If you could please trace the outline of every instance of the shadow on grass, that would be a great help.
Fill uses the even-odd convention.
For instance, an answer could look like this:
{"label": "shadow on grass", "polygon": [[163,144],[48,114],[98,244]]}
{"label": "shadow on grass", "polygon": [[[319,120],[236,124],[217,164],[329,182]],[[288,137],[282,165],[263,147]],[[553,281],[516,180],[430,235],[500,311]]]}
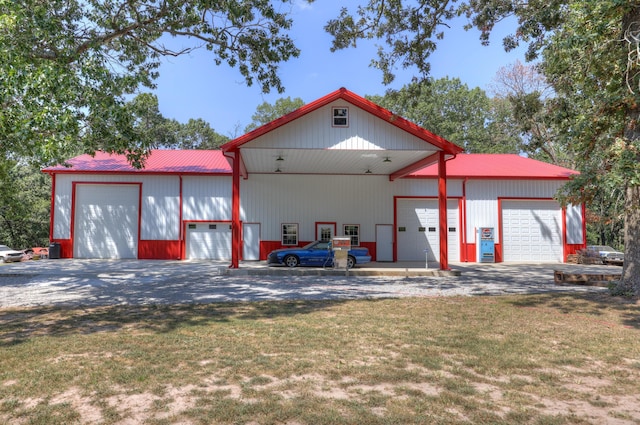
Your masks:
{"label": "shadow on grass", "polygon": [[250,302],[171,305],[125,306],[94,307],[90,308],[50,307],[23,309],[14,309],[0,310],[0,348],[24,343],[35,337],[44,336],[56,337],[77,334],[88,334],[126,330],[140,330],[160,333],[169,332],[183,326],[205,326],[211,323],[222,323],[234,320],[254,320],[281,317],[289,317],[307,314],[346,302],[337,300],[331,301],[300,301]]}
{"label": "shadow on grass", "polygon": [[631,298],[618,296],[613,296],[608,293],[565,293],[563,294],[549,294],[524,297],[520,297],[511,302],[512,305],[525,308],[549,308],[557,310],[561,314],[579,314],[599,319],[606,323],[610,312],[613,312],[615,316],[619,318],[620,323],[615,323],[629,328],[640,329],[640,298],[636,297]]}

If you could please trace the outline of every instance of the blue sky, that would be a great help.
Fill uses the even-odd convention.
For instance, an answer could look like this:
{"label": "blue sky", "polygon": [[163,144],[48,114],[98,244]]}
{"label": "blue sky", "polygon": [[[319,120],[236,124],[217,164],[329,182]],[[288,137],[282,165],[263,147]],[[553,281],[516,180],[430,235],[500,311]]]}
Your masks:
{"label": "blue sky", "polygon": [[[330,53],[331,37],[322,29],[328,20],[337,16],[342,5],[354,11],[358,0],[316,0],[312,5],[300,1],[290,9],[294,23],[291,35],[301,52],[300,56],[280,65],[280,76],[286,91],[263,94],[259,85],[247,86],[239,71],[226,65],[216,66],[211,52],[201,49],[186,56],[166,59],[161,67],[155,93],[158,97],[160,110],[164,117],[186,122],[191,118],[201,118],[208,122],[215,131],[231,138],[242,135],[258,105],[264,102],[273,103],[281,97],[302,98],[306,104],[342,87],[359,95],[382,95],[389,88],[398,89],[409,83],[413,75],[411,71],[398,70],[394,83],[389,86],[382,85],[382,72],[369,67],[371,59],[377,56],[375,43],[361,44],[356,48]],[[495,30],[489,48],[480,44],[478,30],[463,31],[465,19],[451,23],[451,28],[446,31],[444,40],[439,41],[437,52],[431,56],[431,75],[435,78],[459,78],[471,88],[479,87],[487,91],[498,70],[519,60],[524,63],[523,48],[506,54],[501,45],[502,36],[513,30],[513,26],[503,24]]]}

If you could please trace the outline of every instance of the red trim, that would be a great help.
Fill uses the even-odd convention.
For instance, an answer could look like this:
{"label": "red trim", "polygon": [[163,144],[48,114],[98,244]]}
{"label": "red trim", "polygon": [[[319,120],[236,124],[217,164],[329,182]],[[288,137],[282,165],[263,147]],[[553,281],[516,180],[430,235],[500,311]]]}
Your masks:
{"label": "red trim", "polygon": [[447,203],[446,164],[444,151],[438,151],[438,207],[439,211],[440,241],[440,270],[449,270],[448,259],[448,232],[447,209]]}
{"label": "red trim", "polygon": [[52,180],[52,192],[50,206],[50,219],[49,240],[53,242],[54,223],[55,207],[56,179],[55,173],[50,173]]}
{"label": "red trim", "polygon": [[110,182],[88,181],[72,181],[72,192],[70,226],[71,256],[68,258],[74,258],[75,232],[76,201],[76,191],[77,185],[138,185],[138,218],[137,229],[138,227],[137,242],[138,251],[135,258],[139,258],[140,243],[141,235],[142,198],[142,182]]}
{"label": "red trim", "polygon": [[138,244],[138,259],[155,259],[172,260],[181,259],[181,240],[140,240]]}
{"label": "red trim", "polygon": [[449,154],[456,154],[462,152],[463,149],[441,137],[434,134],[405,119],[394,114],[390,111],[379,106],[370,101],[351,92],[344,88],[341,88],[298,109],[221,146],[221,149],[226,152],[232,152],[238,149],[243,145],[259,137],[279,128],[320,108],[340,99],[350,103],[407,132],[436,147],[445,151]]}
{"label": "red trim", "polygon": [[[233,235],[233,224],[232,220],[208,220],[186,220],[182,222],[182,230],[184,237],[184,239],[180,245],[180,259],[186,259],[186,240],[187,228],[188,224],[196,223],[225,224],[230,224],[232,227],[232,237]],[[232,256],[233,254],[233,238],[232,240]]]}
{"label": "red trim", "polygon": [[318,225],[322,226],[323,225],[328,225],[333,226],[333,236],[338,236],[337,233],[337,223],[335,222],[315,222],[315,240],[319,240],[318,229]]}
{"label": "red trim", "polygon": [[435,153],[414,163],[399,170],[389,175],[389,180],[394,181],[397,179],[402,178],[420,169],[438,162],[439,160],[439,153]]}
{"label": "red trim", "polygon": [[468,250],[467,243],[467,220],[466,203],[467,199],[466,194],[466,184],[468,179],[465,178],[462,183],[462,197],[460,201],[460,208],[459,215],[461,219],[461,241],[460,262],[469,262]]}
{"label": "red trim", "polygon": [[581,206],[581,215],[582,213],[581,220],[583,229],[583,239],[582,244],[579,249],[586,249],[587,243],[587,234],[586,213],[586,207],[584,203]]}
{"label": "red trim", "polygon": [[182,226],[183,220],[183,178],[181,175],[179,178],[179,233],[178,237],[180,245],[179,250],[179,259],[183,261],[184,257],[182,254],[184,251],[184,246],[185,240],[184,242],[183,224]]}
{"label": "red trim", "polygon": [[[398,215],[397,211],[398,207],[398,201],[403,200],[426,200],[437,201],[438,205],[439,215],[441,210],[440,201],[439,197],[433,196],[408,196],[404,195],[400,196],[394,196],[393,211],[394,218],[393,231],[393,261],[398,262],[397,253],[396,237],[398,225]],[[458,221],[460,226],[462,226],[462,216],[460,212],[461,202],[461,198],[456,196],[446,198],[445,204],[445,211],[447,208],[447,202],[450,200],[458,200]],[[440,241],[441,247],[442,245],[442,222],[439,221]],[[445,224],[445,240],[448,236],[448,223],[445,219],[446,226]],[[446,246],[447,246],[446,260],[448,263],[448,240],[447,238]],[[461,259],[462,257],[462,252],[463,247],[459,241],[460,245],[459,248]],[[442,261],[442,255],[440,255],[440,261]],[[440,250],[440,254],[442,254],[442,248]],[[441,270],[449,270],[447,269],[442,269],[442,265]],[[446,220],[446,213],[445,218]]]}
{"label": "red trim", "polygon": [[[516,197],[515,197],[497,197],[498,207],[498,225],[500,236],[499,244],[496,244],[495,248],[496,252],[496,262],[503,262],[503,217],[502,213],[503,209],[502,201],[539,201],[548,202],[550,201],[558,203],[555,199],[551,198]],[[561,215],[562,227],[561,232],[563,255],[563,262],[566,262],[567,257],[571,250],[567,242],[566,231],[567,233],[566,218],[566,208],[561,208]],[[583,223],[585,222],[584,216],[582,219]],[[586,236],[586,233],[582,234]]]}
{"label": "red trim", "polygon": [[241,162],[239,151],[233,151],[233,166],[232,189],[232,258],[230,268],[239,268],[239,261],[241,254],[241,233],[240,210],[240,176],[242,163]]}
{"label": "red trim", "polygon": [[568,253],[567,242],[567,238],[566,217],[566,207],[562,207],[561,215],[562,227],[563,225],[561,237],[562,237],[563,261],[564,262],[566,262]]}

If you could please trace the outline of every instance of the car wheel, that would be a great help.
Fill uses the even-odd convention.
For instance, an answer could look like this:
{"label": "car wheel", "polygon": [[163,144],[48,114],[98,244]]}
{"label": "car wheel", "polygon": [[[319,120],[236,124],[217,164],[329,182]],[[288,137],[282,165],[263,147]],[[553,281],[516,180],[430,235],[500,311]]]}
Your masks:
{"label": "car wheel", "polygon": [[7,263],[6,257],[2,256],[4,257],[0,257],[2,262],[3,263]]}
{"label": "car wheel", "polygon": [[348,256],[347,263],[347,268],[350,269],[355,267],[356,263],[355,257],[351,256]]}
{"label": "car wheel", "polygon": [[286,266],[292,268],[298,266],[299,262],[299,260],[296,256],[292,255],[287,255],[284,259],[283,261]]}

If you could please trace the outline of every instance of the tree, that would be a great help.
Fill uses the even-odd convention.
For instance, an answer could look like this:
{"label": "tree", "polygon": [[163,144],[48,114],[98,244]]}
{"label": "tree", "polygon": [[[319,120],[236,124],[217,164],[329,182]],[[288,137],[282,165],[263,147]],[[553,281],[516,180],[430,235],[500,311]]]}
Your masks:
{"label": "tree", "polygon": [[499,117],[492,101],[483,90],[478,88],[470,89],[457,78],[450,79],[449,77],[426,82],[409,84],[398,91],[388,91],[385,96],[371,96],[370,100],[464,148],[467,153],[519,153],[519,139],[498,130]]}
{"label": "tree", "polygon": [[152,148],[175,149],[215,149],[228,140],[228,138],[214,131],[207,122],[200,118],[196,119],[191,118],[186,124],[181,124],[177,120],[165,118],[160,112],[157,96],[149,93],[141,93],[125,106],[133,118],[133,131],[136,135],[136,139],[143,141],[144,145]]}
{"label": "tree", "polygon": [[217,149],[223,144],[229,141],[229,138],[218,133],[211,128],[209,123],[200,118],[196,119],[191,118],[186,124],[179,125],[178,137],[179,141],[178,148],[183,149]]}
{"label": "tree", "polygon": [[[287,15],[276,10],[269,0],[228,0],[224,1],[194,0],[0,0],[0,160],[8,158],[26,158],[44,165],[62,162],[75,152],[78,146],[88,154],[97,150],[126,154],[133,165],[140,166],[149,148],[148,139],[141,140],[133,128],[135,123],[127,112],[126,97],[137,92],[142,87],[153,88],[161,58],[165,56],[179,56],[201,47],[211,51],[212,63],[225,63],[238,69],[249,85],[257,82],[265,93],[274,88],[281,92],[283,88],[277,73],[279,63],[299,55],[299,51],[286,33],[292,24]],[[163,35],[188,39],[190,47],[174,51],[163,44]],[[290,3],[294,0],[282,0],[281,3]]]}
{"label": "tree", "polygon": [[249,132],[262,125],[266,124],[299,108],[304,105],[304,101],[300,98],[291,99],[290,97],[277,99],[274,105],[264,102],[256,108],[256,113],[252,115],[252,123],[246,126],[245,133]]}
{"label": "tree", "polygon": [[518,23],[512,34],[503,40],[504,47],[511,50],[521,42],[528,42],[527,60],[541,58],[541,70],[556,93],[551,109],[561,140],[575,155],[580,175],[568,185],[562,201],[587,202],[595,196],[603,183],[622,188],[625,195],[624,235],[625,261],[619,290],[640,295],[640,175],[640,101],[640,2],[613,0],[588,1],[580,0],[534,0],[523,2],[508,0],[470,0],[459,2],[444,0],[388,1],[370,0],[353,15],[344,7],[339,17],[327,23],[326,30],[334,36],[333,50],[353,46],[361,39],[383,39],[387,47],[381,47],[375,65],[383,71],[383,82],[393,81],[393,71],[397,65],[416,68],[419,78],[429,78],[429,56],[437,47],[436,40],[444,36],[447,20],[465,13],[471,24],[481,30],[481,41],[486,44],[495,25],[510,16],[516,16]]}
{"label": "tree", "polygon": [[509,108],[512,119],[523,140],[522,150],[530,157],[562,166],[571,167],[575,166],[571,155],[563,144],[558,142],[557,129],[550,117],[549,110],[549,102],[553,97],[553,90],[543,75],[539,73],[536,65],[525,65],[518,61],[513,65],[499,69],[494,80],[493,89],[496,98],[505,101]]}
{"label": "tree", "polygon": [[47,246],[49,235],[49,223],[51,199],[51,179],[39,171],[37,167],[17,163],[10,161],[0,163],[0,219],[0,242],[15,249],[22,249],[37,246]]}

